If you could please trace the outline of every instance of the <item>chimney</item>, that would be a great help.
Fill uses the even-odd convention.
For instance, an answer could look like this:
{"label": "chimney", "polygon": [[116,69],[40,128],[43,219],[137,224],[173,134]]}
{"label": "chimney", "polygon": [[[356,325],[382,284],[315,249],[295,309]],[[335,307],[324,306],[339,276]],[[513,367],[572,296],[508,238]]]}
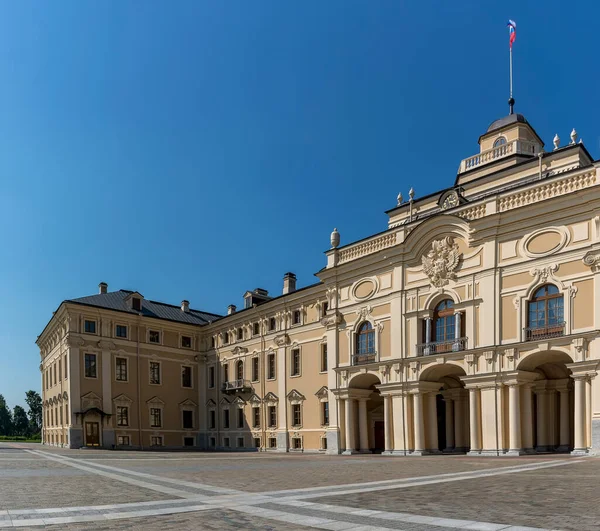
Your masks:
{"label": "chimney", "polygon": [[99,290],[99,294],[106,294],[108,289],[108,287],[107,283],[103,282],[102,282],[98,284]]}
{"label": "chimney", "polygon": [[288,272],[284,275],[283,293],[284,295],[295,291],[296,289],[296,276],[294,273]]}
{"label": "chimney", "polygon": [[231,315],[236,312],[237,307],[234,305],[232,304],[228,306],[227,315]]}
{"label": "chimney", "polygon": [[189,301],[185,300],[184,299],[181,303],[181,309],[182,311],[187,313],[190,311],[189,306]]}

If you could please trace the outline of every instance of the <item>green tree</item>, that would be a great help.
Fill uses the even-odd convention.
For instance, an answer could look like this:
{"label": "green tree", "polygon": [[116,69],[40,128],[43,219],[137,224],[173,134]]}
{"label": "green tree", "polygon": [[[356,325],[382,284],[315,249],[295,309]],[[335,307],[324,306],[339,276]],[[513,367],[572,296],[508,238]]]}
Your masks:
{"label": "green tree", "polygon": [[36,434],[41,431],[42,421],[42,400],[39,394],[35,390],[26,391],[26,402],[29,409],[28,414],[31,433]]}
{"label": "green tree", "polygon": [[0,435],[12,435],[12,415],[10,410],[7,406],[4,396],[0,394]]}
{"label": "green tree", "polygon": [[13,435],[25,436],[29,435],[29,421],[26,413],[23,407],[16,405],[13,410]]}

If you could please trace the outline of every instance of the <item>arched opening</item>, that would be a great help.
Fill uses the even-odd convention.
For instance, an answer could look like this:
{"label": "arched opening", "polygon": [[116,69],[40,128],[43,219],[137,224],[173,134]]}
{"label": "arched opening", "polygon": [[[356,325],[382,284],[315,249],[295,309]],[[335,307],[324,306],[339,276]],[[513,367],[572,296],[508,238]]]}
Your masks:
{"label": "arched opening", "polygon": [[523,359],[517,369],[532,373],[532,383],[522,386],[523,409],[532,413],[528,416],[523,416],[522,421],[523,430],[522,439],[522,445],[525,451],[542,453],[551,452],[568,452],[574,448],[574,399],[572,373],[566,365],[573,362],[570,356],[565,353],[556,351],[548,351],[532,354]]}
{"label": "arched opening", "polygon": [[358,364],[371,362],[375,360],[376,351],[375,350],[375,332],[370,322],[366,321],[360,324],[356,332],[355,343],[354,364]]}
{"label": "arched opening", "polygon": [[384,420],[384,401],[377,387],[381,382],[378,377],[372,374],[366,373],[355,376],[349,383],[348,397],[344,402],[345,412],[346,432],[345,443],[346,453],[352,453],[356,451],[363,453],[382,453],[385,449],[385,432],[386,428]]}
{"label": "arched opening", "polygon": [[430,453],[464,453],[468,451],[470,443],[469,430],[469,395],[460,377],[467,375],[462,367],[452,364],[444,364],[431,367],[423,371],[420,380],[429,384],[433,391],[427,393],[423,396],[424,404],[425,449]]}
{"label": "arched opening", "polygon": [[502,146],[507,144],[507,141],[505,137],[501,136],[495,140],[493,146],[494,148]]}
{"label": "arched opening", "polygon": [[243,380],[244,376],[244,370],[243,361],[239,360],[236,365],[236,376],[237,380]]}

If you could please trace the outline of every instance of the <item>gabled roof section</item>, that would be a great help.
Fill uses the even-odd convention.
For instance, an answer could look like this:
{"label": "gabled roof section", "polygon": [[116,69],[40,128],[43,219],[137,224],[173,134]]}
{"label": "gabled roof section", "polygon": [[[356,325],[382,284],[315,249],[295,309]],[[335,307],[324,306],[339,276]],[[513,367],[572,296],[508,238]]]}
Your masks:
{"label": "gabled roof section", "polygon": [[204,325],[212,322],[220,318],[220,315],[210,313],[191,309],[187,312],[182,311],[181,307],[160,302],[143,299],[142,308],[141,312],[132,309],[128,302],[131,297],[136,295],[142,298],[143,296],[138,292],[126,290],[121,290],[102,294],[98,294],[74,299],[66,300],[66,302],[118,311],[136,315],[140,314],[145,317],[150,317],[189,324]]}

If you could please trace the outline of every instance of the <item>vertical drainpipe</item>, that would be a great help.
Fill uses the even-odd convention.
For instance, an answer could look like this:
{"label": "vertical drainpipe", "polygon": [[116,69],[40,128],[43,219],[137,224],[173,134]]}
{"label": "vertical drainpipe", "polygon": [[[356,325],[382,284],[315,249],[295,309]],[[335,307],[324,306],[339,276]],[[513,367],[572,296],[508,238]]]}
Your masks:
{"label": "vertical drainpipe", "polygon": [[142,451],[144,447],[143,442],[142,426],[141,417],[141,410],[142,406],[141,401],[141,393],[140,366],[140,321],[139,316],[137,322],[136,338],[137,372],[137,399],[138,409],[138,429],[139,445]]}
{"label": "vertical drainpipe", "polygon": [[266,349],[266,341],[264,335],[264,331],[261,329],[260,351],[259,356],[259,373],[261,385],[261,404],[260,411],[261,443],[261,447],[263,444],[265,449],[267,448],[266,435],[266,430],[267,418],[264,400],[266,388],[266,373],[267,367],[265,362],[266,356],[265,347]]}

